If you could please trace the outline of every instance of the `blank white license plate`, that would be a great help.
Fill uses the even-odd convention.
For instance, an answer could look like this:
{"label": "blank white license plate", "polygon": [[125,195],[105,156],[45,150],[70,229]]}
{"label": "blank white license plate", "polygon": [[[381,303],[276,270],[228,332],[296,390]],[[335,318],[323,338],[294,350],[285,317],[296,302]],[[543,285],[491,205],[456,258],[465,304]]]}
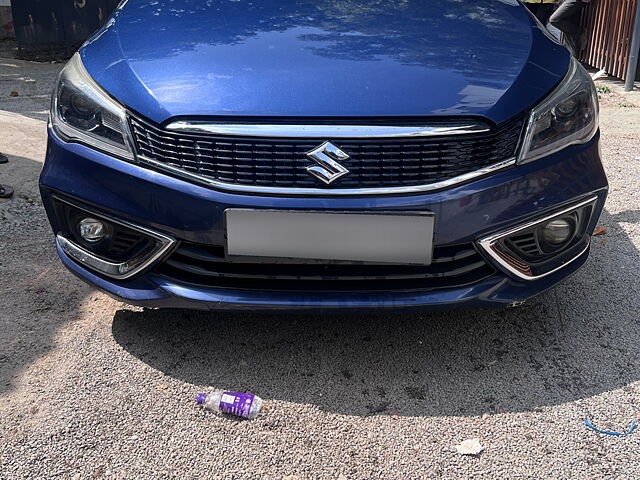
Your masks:
{"label": "blank white license plate", "polygon": [[400,214],[394,213],[339,213],[269,210],[227,209],[225,213],[226,229],[226,252],[228,257],[260,257],[286,259],[293,261],[316,260],[429,265],[431,261],[435,216],[429,212]]}

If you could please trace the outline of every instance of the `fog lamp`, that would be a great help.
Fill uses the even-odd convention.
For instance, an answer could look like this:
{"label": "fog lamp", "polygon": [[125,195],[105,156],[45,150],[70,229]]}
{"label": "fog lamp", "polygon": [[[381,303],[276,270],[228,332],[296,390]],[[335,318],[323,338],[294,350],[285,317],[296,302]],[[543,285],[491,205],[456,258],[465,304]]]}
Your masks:
{"label": "fog lamp", "polygon": [[551,221],[543,225],[541,229],[542,237],[545,242],[551,245],[559,245],[565,243],[574,235],[575,223],[566,218],[559,218]]}
{"label": "fog lamp", "polygon": [[90,242],[97,242],[101,240],[105,237],[107,230],[105,224],[101,221],[90,217],[86,217],[81,220],[78,224],[78,230],[80,235],[85,241]]}

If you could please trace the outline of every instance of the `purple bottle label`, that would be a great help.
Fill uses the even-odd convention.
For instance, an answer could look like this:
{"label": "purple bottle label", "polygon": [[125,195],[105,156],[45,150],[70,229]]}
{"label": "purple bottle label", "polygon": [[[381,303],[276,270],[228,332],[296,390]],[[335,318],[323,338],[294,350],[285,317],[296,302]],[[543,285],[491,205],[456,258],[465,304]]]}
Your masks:
{"label": "purple bottle label", "polygon": [[219,410],[224,413],[235,415],[240,417],[249,418],[251,409],[255,396],[252,394],[248,394],[232,392],[223,392],[220,402]]}

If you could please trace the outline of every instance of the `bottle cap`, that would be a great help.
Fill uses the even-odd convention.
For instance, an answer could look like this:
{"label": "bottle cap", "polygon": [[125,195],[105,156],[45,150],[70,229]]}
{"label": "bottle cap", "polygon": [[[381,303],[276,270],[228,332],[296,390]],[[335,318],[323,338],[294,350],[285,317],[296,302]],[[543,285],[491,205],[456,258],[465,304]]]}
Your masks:
{"label": "bottle cap", "polygon": [[208,394],[202,393],[200,394],[199,394],[196,400],[197,404],[202,404],[205,402],[207,395]]}

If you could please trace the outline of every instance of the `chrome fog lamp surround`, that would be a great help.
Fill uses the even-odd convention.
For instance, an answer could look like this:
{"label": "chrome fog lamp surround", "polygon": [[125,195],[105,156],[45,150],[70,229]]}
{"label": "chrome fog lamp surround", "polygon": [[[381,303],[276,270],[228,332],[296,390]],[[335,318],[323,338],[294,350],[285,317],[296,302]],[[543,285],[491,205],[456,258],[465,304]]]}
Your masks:
{"label": "chrome fog lamp surround", "polygon": [[84,219],[108,225],[109,223],[121,225],[136,231],[153,240],[153,246],[121,262],[111,261],[101,257],[59,233],[56,236],[56,242],[63,252],[76,261],[89,268],[112,278],[121,280],[129,278],[146,268],[159,259],[173,247],[176,242],[173,238],[163,234],[135,224],[91,212],[71,202],[56,198],[56,200],[66,203],[78,209],[87,211],[91,216]]}
{"label": "chrome fog lamp surround", "polygon": [[[506,271],[521,279],[528,280],[535,280],[552,274],[564,267],[578,258],[590,247],[590,236],[586,230],[591,218],[598,197],[595,196],[539,219],[531,221],[502,232],[481,239],[478,243],[482,250],[488,254],[494,261]],[[526,234],[543,236],[543,227],[553,225],[554,234],[558,235],[554,238],[560,242],[555,244],[546,240],[551,247],[551,251],[545,250],[545,245],[540,245],[540,254],[550,266],[542,271],[533,271],[534,263],[503,248],[503,241]],[[577,218],[573,225],[566,229],[563,222],[569,225],[569,218]],[[564,239],[560,239],[568,230],[572,232]],[[562,236],[557,232],[562,232]]]}

